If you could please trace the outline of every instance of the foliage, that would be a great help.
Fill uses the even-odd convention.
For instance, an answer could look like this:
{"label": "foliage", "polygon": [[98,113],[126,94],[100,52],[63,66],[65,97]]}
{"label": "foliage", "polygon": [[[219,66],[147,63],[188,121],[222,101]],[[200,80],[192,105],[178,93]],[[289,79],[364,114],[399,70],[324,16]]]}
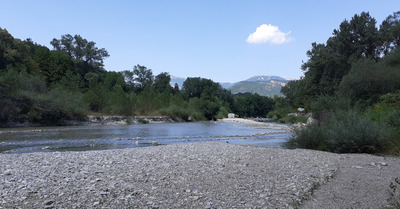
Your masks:
{"label": "foliage", "polygon": [[173,92],[173,89],[171,85],[170,84],[171,78],[169,74],[170,73],[162,72],[155,77],[154,82],[154,86],[157,91],[162,92]]}
{"label": "foliage", "polygon": [[153,74],[151,69],[147,69],[145,66],[137,65],[135,67],[134,65],[133,71],[129,72],[130,71],[125,71],[125,76],[128,81],[128,84],[139,89],[139,90],[143,90],[148,87],[150,87],[153,83],[154,79]]}
{"label": "foliage", "polygon": [[283,123],[295,124],[296,123],[307,123],[307,121],[308,117],[304,116],[287,115],[283,117],[278,120],[278,122]]}
{"label": "foliage", "polygon": [[[285,108],[296,107],[304,107],[312,112],[318,122],[303,129],[295,131],[294,137],[285,145],[289,147],[298,147],[325,150],[336,152],[368,152],[372,153],[383,152],[400,156],[400,123],[398,119],[400,115],[399,95],[400,83],[400,28],[400,12],[396,12],[385,19],[378,30],[375,19],[367,13],[355,14],[350,21],[344,20],[338,28],[333,31],[333,35],[323,44],[312,43],[312,48],[307,52],[308,60],[302,64],[304,75],[300,80],[290,82],[280,90],[285,97],[275,101],[275,108],[268,116],[278,119],[283,116]],[[286,116],[285,120],[295,120]]]}
{"label": "foliage", "polygon": [[343,78],[340,84],[339,89],[340,92],[347,95],[355,100],[361,100],[366,101],[371,104],[376,103],[381,95],[395,91],[400,88],[400,71],[396,68],[387,66],[380,63],[377,63],[371,60],[363,59],[353,65],[349,73],[345,76]]}
{"label": "foliage", "polygon": [[322,122],[326,120],[330,113],[334,112],[347,111],[351,109],[351,101],[349,97],[339,96],[340,95],[335,95],[333,96],[321,96],[316,99],[310,106],[310,109],[313,114],[313,118],[314,118],[321,121]]}
{"label": "foliage", "polygon": [[191,117],[191,112],[189,108],[182,107],[175,105],[170,105],[170,106],[162,108],[159,111],[162,115],[169,116],[177,120],[181,119],[185,121],[189,121],[190,115]]}
{"label": "foliage", "polygon": [[388,129],[384,124],[380,124],[373,121],[365,114],[361,114],[351,110],[349,111],[339,111],[331,114],[327,121],[323,123],[310,125],[305,129],[299,129],[294,132],[294,137],[289,140],[286,145],[288,147],[294,147],[323,150],[340,153],[352,153],[356,152],[363,153],[378,153],[384,151],[384,147],[388,140]]}
{"label": "foliage", "polygon": [[73,58],[78,66],[84,66],[81,71],[81,75],[84,75],[92,69],[98,69],[103,66],[103,60],[110,55],[108,53],[104,48],[99,49],[95,46],[96,44],[95,42],[86,40],[79,35],[73,35],[67,34],[61,36],[61,39],[54,39],[50,42],[56,51],[62,52]]}
{"label": "foliage", "polygon": [[268,113],[267,117],[272,119],[276,121],[277,121],[282,118],[286,116],[290,113],[292,113],[297,112],[296,108],[290,107],[278,107],[280,108],[276,108]]}
{"label": "foliage", "polygon": [[380,27],[379,32],[380,36],[383,41],[381,48],[381,51],[386,55],[391,52],[399,48],[400,46],[400,11],[393,13],[393,15],[389,15],[382,23]]}
{"label": "foliage", "polygon": [[247,94],[244,96],[236,96],[236,103],[232,110],[241,117],[266,117],[269,112],[273,109],[274,103],[273,99],[268,97],[261,96],[257,94]]}
{"label": "foliage", "polygon": [[[399,65],[398,58],[398,35],[399,13],[389,16],[382,24],[379,30],[376,27],[376,20],[367,13],[355,14],[350,21],[345,20],[340,24],[339,28],[333,31],[333,35],[323,44],[312,43],[312,49],[307,52],[308,60],[302,64],[302,69],[304,72],[304,77],[297,81],[288,82],[288,85],[282,88],[282,92],[289,100],[293,106],[308,106],[317,98],[322,95],[332,96],[339,92],[351,94],[355,101],[364,100],[368,99],[371,104],[381,95],[398,88],[396,80]],[[389,69],[388,66],[396,67],[396,69]]]}

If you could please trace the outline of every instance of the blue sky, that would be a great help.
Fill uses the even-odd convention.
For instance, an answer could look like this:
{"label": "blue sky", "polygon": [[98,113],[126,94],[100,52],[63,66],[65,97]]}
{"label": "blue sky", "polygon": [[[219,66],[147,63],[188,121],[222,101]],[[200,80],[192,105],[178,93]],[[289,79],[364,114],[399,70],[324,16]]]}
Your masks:
{"label": "blue sky", "polygon": [[95,1],[59,0],[0,0],[1,9],[0,16],[0,28],[6,28],[14,37],[22,39],[30,38],[39,44],[51,47],[49,43],[54,37],[58,39],[65,34],[78,34],[90,41],[95,41],[97,47],[106,49],[110,55],[105,61],[105,68],[109,71],[131,70],[135,64],[143,65],[153,70],[154,75],[163,72],[168,72],[172,75],[182,77],[199,77],[208,78],[218,82],[234,82],[247,79],[255,75],[275,75],[287,78],[298,78],[304,74],[300,69],[302,62],[307,60],[306,51],[311,49],[311,42],[324,43],[345,19],[350,20],[354,15],[366,11],[377,20],[377,27],[388,16],[400,10],[400,0],[344,0],[328,1],[306,0],[302,1],[210,0],[159,0],[127,1],[117,0],[111,1],[99,0]]}

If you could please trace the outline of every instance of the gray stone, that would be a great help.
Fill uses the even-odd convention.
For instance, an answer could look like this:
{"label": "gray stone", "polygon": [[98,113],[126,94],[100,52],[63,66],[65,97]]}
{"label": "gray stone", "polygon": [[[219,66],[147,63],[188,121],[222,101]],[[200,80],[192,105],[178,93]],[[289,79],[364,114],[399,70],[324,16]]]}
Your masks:
{"label": "gray stone", "polygon": [[56,201],[52,200],[46,200],[45,202],[44,200],[44,205],[51,205]]}
{"label": "gray stone", "polygon": [[389,165],[385,162],[378,162],[379,165],[383,166],[387,166]]}

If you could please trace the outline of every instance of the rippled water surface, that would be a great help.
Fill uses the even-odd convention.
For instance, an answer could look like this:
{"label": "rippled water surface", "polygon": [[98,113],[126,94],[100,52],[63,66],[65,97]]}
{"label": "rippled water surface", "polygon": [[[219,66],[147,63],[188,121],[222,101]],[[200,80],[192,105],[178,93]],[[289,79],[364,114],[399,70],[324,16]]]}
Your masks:
{"label": "rippled water surface", "polygon": [[219,122],[194,122],[192,123],[173,123],[151,124],[119,125],[74,126],[58,127],[40,127],[0,129],[0,152],[15,153],[61,151],[74,151],[97,150],[124,148],[130,148],[148,146],[154,146],[164,144],[191,143],[196,142],[213,141],[243,144],[249,144],[266,147],[279,148],[290,137],[290,133],[281,133],[281,130],[261,129],[252,128],[247,124]]}

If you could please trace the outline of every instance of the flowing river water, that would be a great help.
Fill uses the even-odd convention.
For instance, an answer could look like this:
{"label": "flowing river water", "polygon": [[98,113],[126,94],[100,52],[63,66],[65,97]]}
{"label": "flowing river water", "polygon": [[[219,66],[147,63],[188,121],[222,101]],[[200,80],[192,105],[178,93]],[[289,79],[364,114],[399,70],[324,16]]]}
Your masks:
{"label": "flowing river water", "polygon": [[274,148],[280,148],[283,143],[292,135],[281,130],[267,129],[258,129],[243,123],[213,122],[192,122],[190,123],[166,123],[146,124],[124,125],[90,125],[80,126],[46,127],[12,128],[4,128],[0,129],[0,153],[16,153],[39,152],[66,151],[79,151],[130,148],[171,144],[213,141],[228,143],[249,144],[259,146]]}

